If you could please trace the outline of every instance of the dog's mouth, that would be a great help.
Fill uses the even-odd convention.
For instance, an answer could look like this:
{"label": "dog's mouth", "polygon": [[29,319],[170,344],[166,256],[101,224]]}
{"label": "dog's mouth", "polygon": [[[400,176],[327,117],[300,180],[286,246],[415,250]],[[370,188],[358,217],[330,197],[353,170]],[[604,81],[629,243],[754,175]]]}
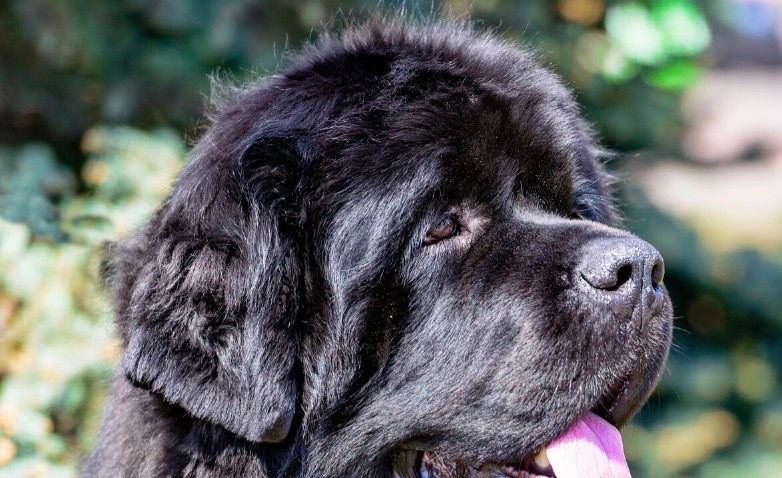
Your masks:
{"label": "dog's mouth", "polygon": [[394,478],[630,478],[630,472],[625,458],[620,434],[618,429],[596,414],[589,412],[554,440],[537,452],[521,459],[518,463],[497,465],[493,464],[477,467],[441,455],[434,451],[406,451],[397,456],[394,467],[395,471]]}
{"label": "dog's mouth", "polygon": [[667,347],[661,347],[640,361],[633,364],[624,373],[620,372],[615,380],[606,387],[602,396],[573,423],[554,439],[534,453],[509,462],[474,465],[463,460],[426,447],[407,448],[397,454],[393,463],[393,478],[631,478],[629,467],[626,460],[619,428],[631,418],[647,400],[656,386],[667,355]]}
{"label": "dog's mouth", "polygon": [[394,478],[631,478],[630,471],[624,455],[622,439],[618,427],[630,419],[646,400],[653,389],[659,372],[659,362],[637,367],[635,371],[619,378],[606,391],[591,410],[586,411],[579,419],[557,437],[536,452],[513,462],[475,466],[453,457],[447,456],[437,451],[418,448],[400,452],[393,463]]}

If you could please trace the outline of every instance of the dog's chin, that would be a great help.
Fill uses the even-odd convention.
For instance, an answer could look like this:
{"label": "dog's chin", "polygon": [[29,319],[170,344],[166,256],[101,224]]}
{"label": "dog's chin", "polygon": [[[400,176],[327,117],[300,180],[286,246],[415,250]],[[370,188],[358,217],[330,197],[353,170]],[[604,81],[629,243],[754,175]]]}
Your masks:
{"label": "dog's chin", "polygon": [[[542,446],[537,452],[505,463],[474,465],[458,458],[444,455],[436,451],[418,448],[403,449],[396,454],[393,464],[393,478],[557,478],[548,458],[546,446]],[[636,365],[632,371],[618,378],[606,388],[603,394],[590,409],[584,410],[579,414],[598,416],[612,426],[618,428],[628,421],[644,404],[655,387],[661,371],[665,353],[662,351],[644,363]],[[566,433],[564,427],[559,433]]]}
{"label": "dog's chin", "polygon": [[[543,446],[535,453],[525,456],[520,456],[505,463],[492,463],[480,465],[472,464],[457,457],[448,456],[434,450],[418,449],[404,449],[397,454],[393,463],[393,478],[557,478],[547,455],[547,447]],[[565,428],[559,433],[565,433]],[[584,410],[584,414],[591,413]],[[590,412],[596,413],[597,409]]]}
{"label": "dog's chin", "polygon": [[556,476],[547,459],[543,450],[534,455],[522,458],[513,464],[474,466],[457,459],[453,459],[441,456],[438,452],[409,450],[398,453],[394,465],[394,471],[393,478],[548,478]]}

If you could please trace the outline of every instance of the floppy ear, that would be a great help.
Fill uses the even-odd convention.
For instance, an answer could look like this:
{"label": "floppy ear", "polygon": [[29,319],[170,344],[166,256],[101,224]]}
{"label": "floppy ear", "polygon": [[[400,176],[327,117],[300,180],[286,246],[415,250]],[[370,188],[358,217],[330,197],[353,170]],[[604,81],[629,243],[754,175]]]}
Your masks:
{"label": "floppy ear", "polygon": [[[297,349],[292,331],[297,310],[300,269],[296,241],[282,231],[281,218],[289,201],[285,190],[291,183],[296,160],[295,144],[287,140],[271,138],[254,140],[250,146],[229,148],[213,137],[202,140],[160,211],[136,236],[111,247],[105,272],[114,290],[120,330],[125,343],[122,367],[127,378],[138,386],[150,389],[198,418],[216,424],[253,442],[279,442],[287,436],[297,404],[296,361]],[[232,159],[226,151],[243,151]]]}

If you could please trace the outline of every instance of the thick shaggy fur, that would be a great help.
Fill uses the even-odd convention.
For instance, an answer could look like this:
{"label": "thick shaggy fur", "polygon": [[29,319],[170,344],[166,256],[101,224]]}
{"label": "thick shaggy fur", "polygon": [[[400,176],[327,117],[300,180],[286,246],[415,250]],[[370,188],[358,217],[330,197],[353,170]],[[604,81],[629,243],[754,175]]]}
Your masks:
{"label": "thick shaggy fur", "polygon": [[[404,449],[430,449],[444,463],[433,474],[470,475],[488,464],[512,463],[535,451],[608,396],[633,395],[632,404],[611,419],[624,422],[645,399],[666,356],[670,338],[670,302],[654,314],[621,319],[604,305],[578,292],[573,273],[587,247],[597,239],[631,237],[611,225],[614,219],[598,149],[568,90],[527,52],[462,24],[411,25],[391,20],[352,28],[293,57],[284,72],[241,89],[223,99],[165,203],[147,225],[109,250],[105,276],[115,295],[117,324],[125,347],[99,441],[83,470],[85,476],[194,477],[389,477]],[[458,220],[458,236],[425,246],[425,233],[445,215]]]}

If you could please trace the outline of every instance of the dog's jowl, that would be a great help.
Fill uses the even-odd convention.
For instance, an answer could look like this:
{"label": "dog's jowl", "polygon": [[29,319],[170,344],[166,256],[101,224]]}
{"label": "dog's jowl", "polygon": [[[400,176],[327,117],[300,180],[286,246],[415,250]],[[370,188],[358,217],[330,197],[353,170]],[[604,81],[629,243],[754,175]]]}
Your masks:
{"label": "dog's jowl", "polygon": [[165,203],[145,226],[109,249],[103,275],[114,296],[117,326],[124,347],[98,443],[83,469],[84,476],[186,477],[629,477],[618,430],[647,400],[664,364],[670,343],[672,308],[663,284],[664,262],[652,245],[618,228],[600,150],[567,88],[526,51],[464,25],[437,23],[416,26],[394,20],[350,28],[291,58],[283,72],[235,90],[216,103],[212,119]]}

